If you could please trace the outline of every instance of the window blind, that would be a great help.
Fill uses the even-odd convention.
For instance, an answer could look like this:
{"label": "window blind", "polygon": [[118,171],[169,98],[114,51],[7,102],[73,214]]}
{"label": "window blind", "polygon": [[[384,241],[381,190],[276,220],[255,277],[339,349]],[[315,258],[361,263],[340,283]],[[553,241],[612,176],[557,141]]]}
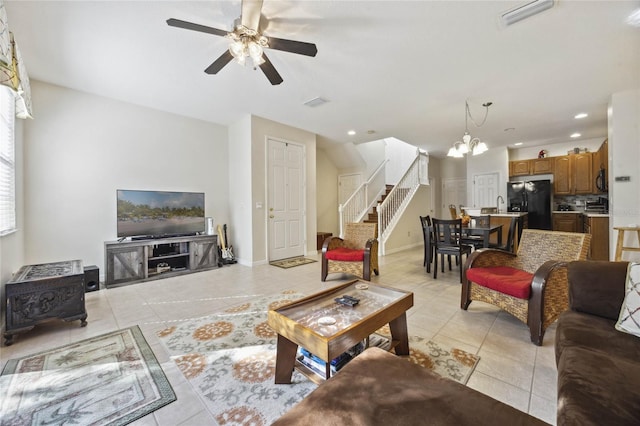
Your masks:
{"label": "window blind", "polygon": [[0,236],[15,231],[16,227],[15,198],[15,132],[14,128],[15,118],[15,96],[13,91],[9,88],[5,86],[0,86]]}

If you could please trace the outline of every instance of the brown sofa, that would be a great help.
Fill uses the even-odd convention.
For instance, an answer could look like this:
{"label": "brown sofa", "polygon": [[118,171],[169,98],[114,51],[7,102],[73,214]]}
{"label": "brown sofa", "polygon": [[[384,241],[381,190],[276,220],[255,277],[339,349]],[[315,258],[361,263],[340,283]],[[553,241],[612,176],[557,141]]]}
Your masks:
{"label": "brown sofa", "polygon": [[614,329],[624,297],[627,262],[575,261],[568,265],[569,297],[569,310],[561,314],[557,326],[555,351],[558,374],[558,425],[640,425],[640,338]]}
{"label": "brown sofa", "polygon": [[322,384],[307,397],[274,423],[278,426],[337,425],[361,426],[384,425],[471,425],[475,426],[490,425],[546,425],[546,423],[501,402],[449,379],[443,378],[423,367],[378,348],[368,349],[354,359],[337,374]]}

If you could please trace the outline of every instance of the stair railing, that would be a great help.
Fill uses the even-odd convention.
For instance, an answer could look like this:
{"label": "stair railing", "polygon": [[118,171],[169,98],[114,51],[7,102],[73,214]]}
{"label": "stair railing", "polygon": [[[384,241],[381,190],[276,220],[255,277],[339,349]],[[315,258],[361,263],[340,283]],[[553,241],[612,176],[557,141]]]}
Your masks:
{"label": "stair railing", "polygon": [[421,184],[427,177],[420,174],[424,173],[421,160],[422,156],[426,157],[426,153],[418,151],[418,154],[403,176],[382,202],[377,204],[379,253],[381,255],[385,255],[385,244],[406,208]]}
{"label": "stair railing", "polygon": [[388,161],[387,159],[379,165],[367,181],[361,184],[354,192],[344,203],[339,205],[339,229],[341,239],[344,235],[344,224],[351,222],[360,222],[376,204],[378,200],[385,190],[385,166]]}

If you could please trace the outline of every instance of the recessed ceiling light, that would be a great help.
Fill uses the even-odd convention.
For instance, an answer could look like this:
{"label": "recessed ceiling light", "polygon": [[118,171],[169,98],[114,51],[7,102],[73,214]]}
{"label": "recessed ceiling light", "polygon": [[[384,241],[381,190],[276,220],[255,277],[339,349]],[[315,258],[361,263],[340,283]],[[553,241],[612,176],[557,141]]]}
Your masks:
{"label": "recessed ceiling light", "polygon": [[581,136],[581,134],[579,133],[574,133],[569,136],[572,138],[577,138]]}
{"label": "recessed ceiling light", "polygon": [[580,119],[585,118],[589,115],[586,113],[580,113],[574,116],[575,119]]}
{"label": "recessed ceiling light", "polygon": [[524,144],[522,142],[518,142],[513,144],[516,146],[520,146]]}
{"label": "recessed ceiling light", "polygon": [[356,131],[354,130],[350,130],[346,133],[348,133],[348,135],[352,136],[356,134]]}

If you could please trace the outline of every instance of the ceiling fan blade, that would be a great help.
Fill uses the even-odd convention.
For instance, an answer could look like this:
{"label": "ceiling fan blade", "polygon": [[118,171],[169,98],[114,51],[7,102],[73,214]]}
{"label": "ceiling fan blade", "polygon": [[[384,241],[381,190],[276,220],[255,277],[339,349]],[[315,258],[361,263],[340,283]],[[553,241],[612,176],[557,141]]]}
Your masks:
{"label": "ceiling fan blade", "polygon": [[263,56],[265,62],[259,66],[272,85],[278,85],[283,82],[282,78],[275,68],[271,62],[264,53]]}
{"label": "ceiling fan blade", "polygon": [[258,31],[260,21],[262,5],[263,5],[263,0],[242,0],[241,7],[241,24],[246,27],[250,29]]}
{"label": "ceiling fan blade", "polygon": [[169,26],[170,26],[207,33],[220,36],[225,36],[229,33],[226,31],[202,25],[176,19],[171,18],[166,21]]}
{"label": "ceiling fan blade", "polygon": [[317,48],[315,44],[291,40],[283,39],[272,37],[268,37],[268,42],[269,48],[308,56],[315,57],[317,53]]}
{"label": "ceiling fan blade", "polygon": [[234,58],[229,51],[230,50],[226,50],[221,56],[212,63],[209,67],[205,69],[205,73],[210,74],[216,74],[226,65]]}

